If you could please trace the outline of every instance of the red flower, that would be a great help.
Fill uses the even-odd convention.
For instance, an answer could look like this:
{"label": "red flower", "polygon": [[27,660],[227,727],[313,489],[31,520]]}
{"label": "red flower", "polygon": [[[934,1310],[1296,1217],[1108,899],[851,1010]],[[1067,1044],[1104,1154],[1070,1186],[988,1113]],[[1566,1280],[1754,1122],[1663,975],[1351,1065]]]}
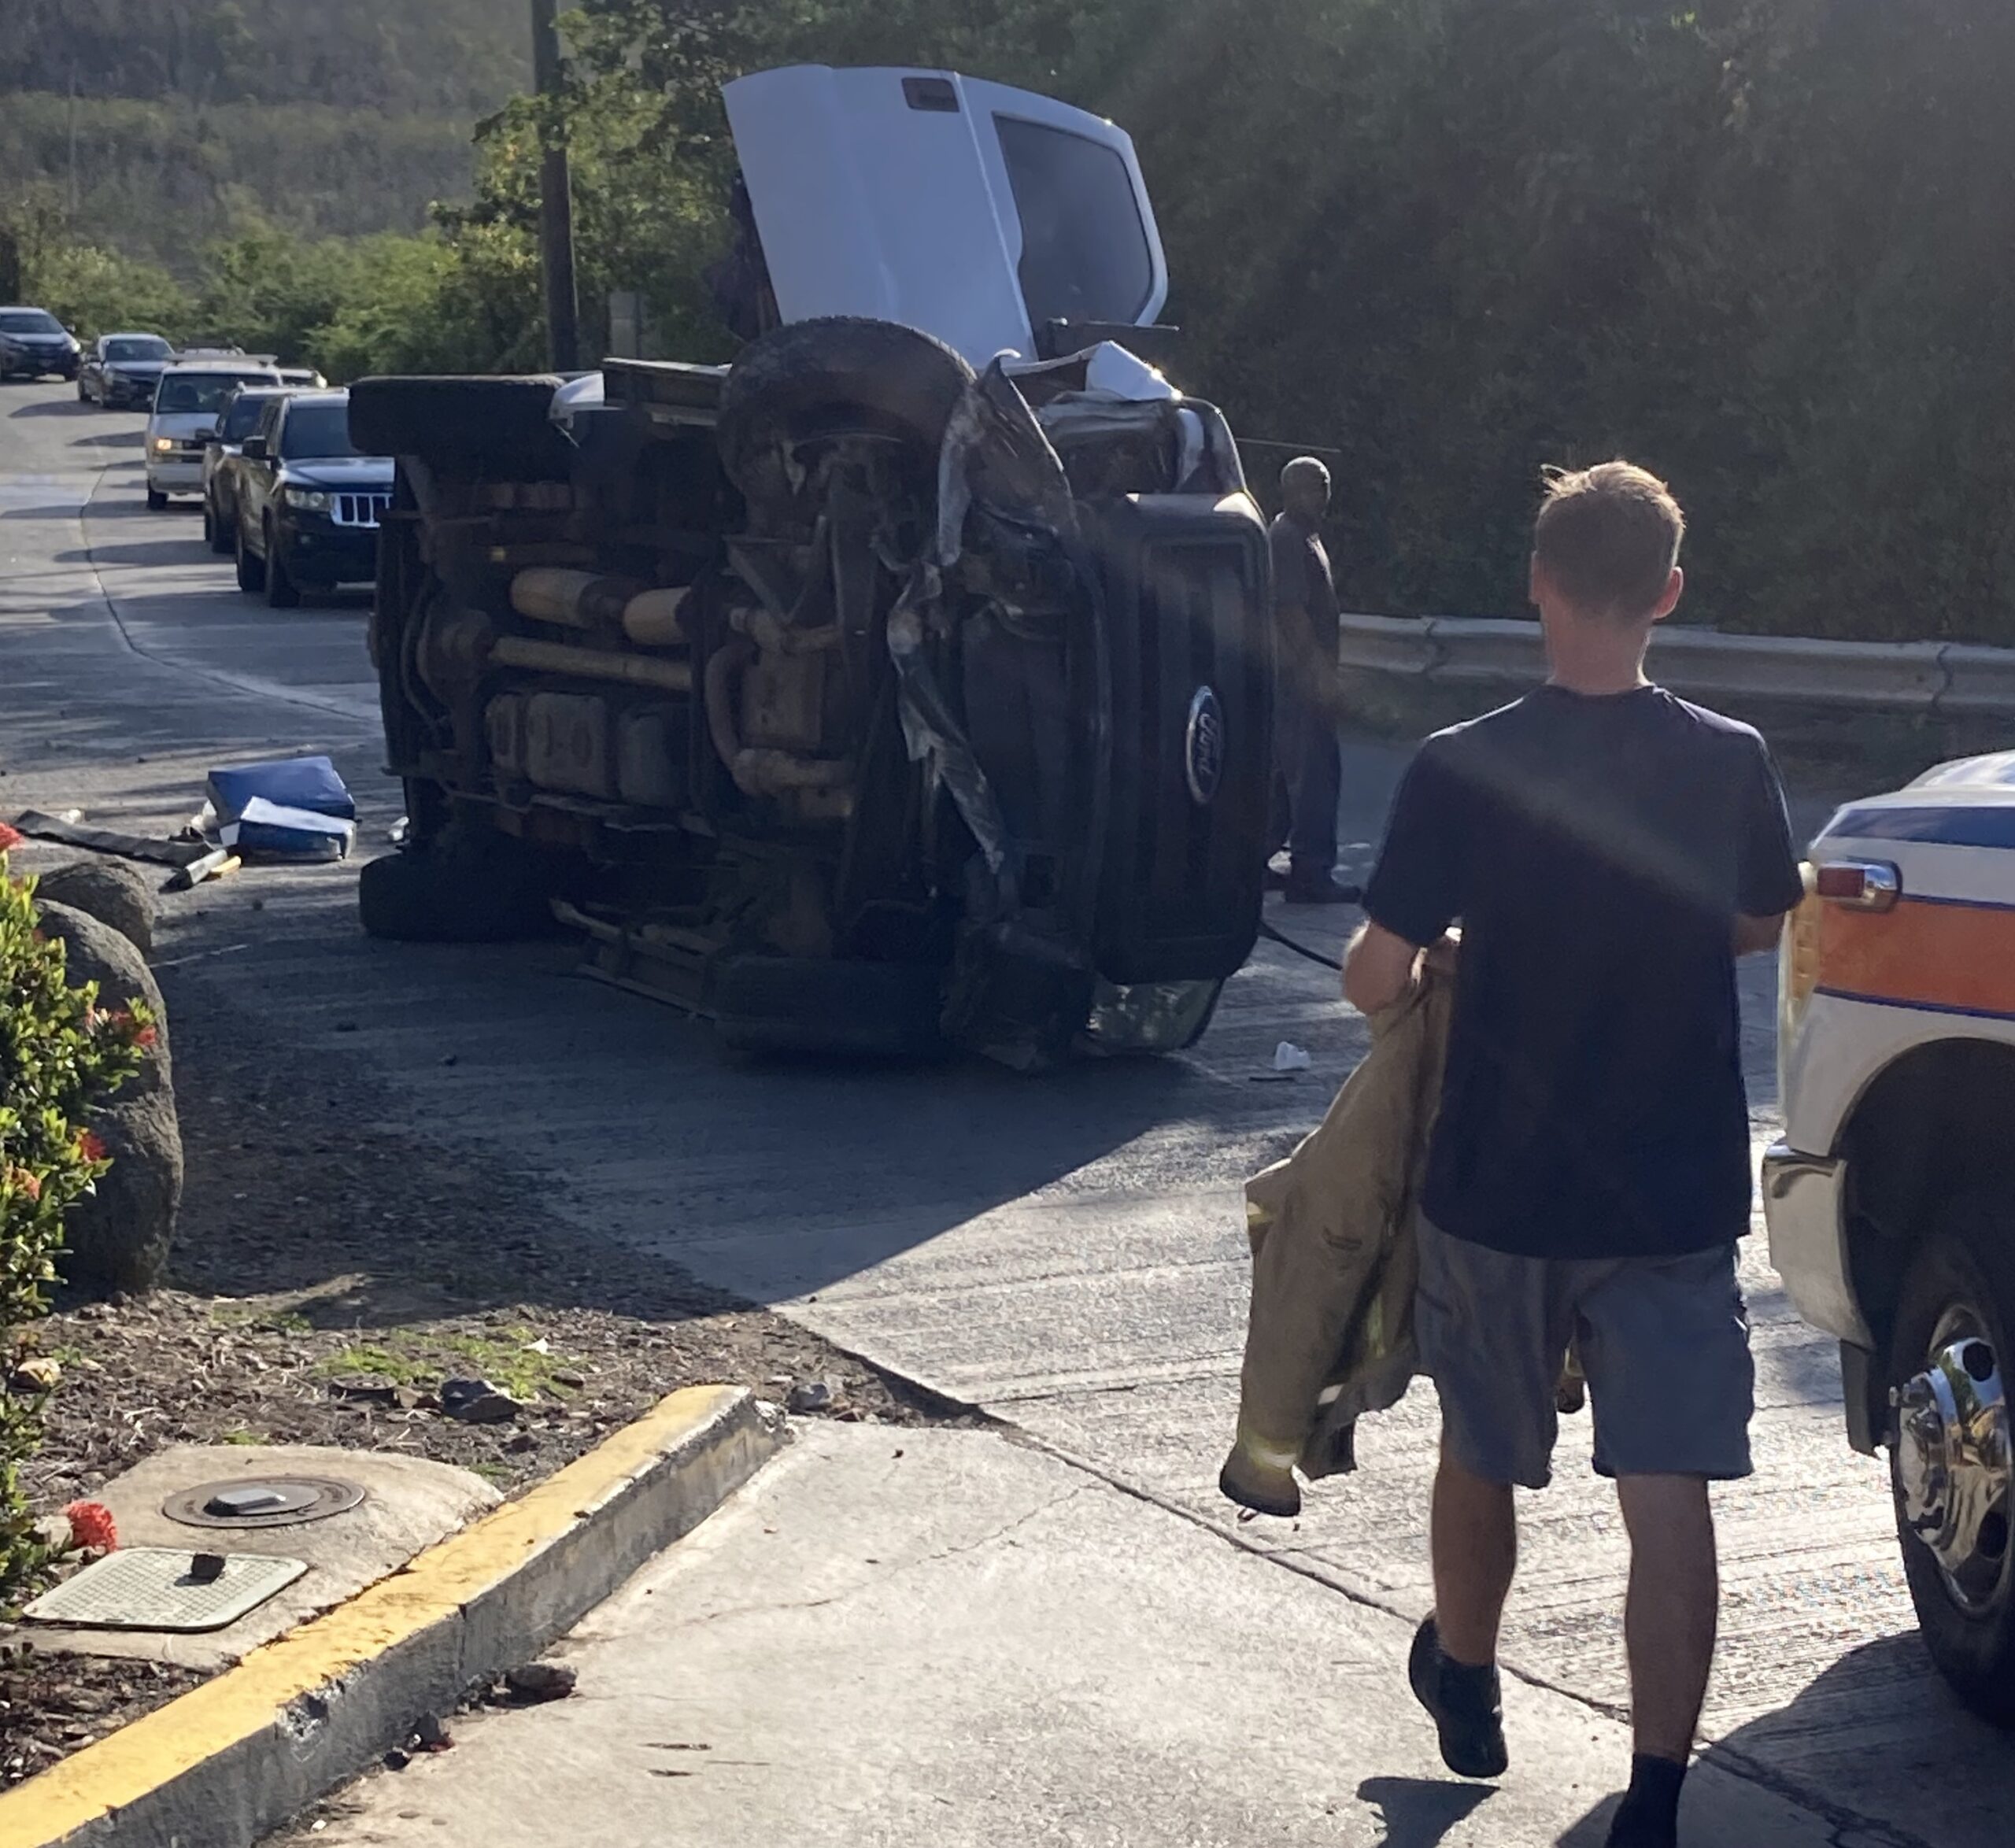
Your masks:
{"label": "red flower", "polygon": [[144,1048],[153,1046],[157,1040],[157,1032],[154,1026],[136,1026],[134,1015],[129,1009],[120,1010],[91,1015],[88,1024],[105,1026],[115,1036],[125,1038],[133,1045]]}
{"label": "red flower", "polygon": [[16,1191],[25,1194],[31,1201],[39,1201],[41,1191],[41,1179],[32,1172],[23,1167],[16,1166],[9,1170],[7,1177],[9,1185]]}
{"label": "red flower", "polygon": [[116,1550],[119,1545],[113,1514],[100,1502],[81,1499],[68,1505],[61,1510],[70,1526],[72,1544],[76,1549],[106,1553]]}
{"label": "red flower", "polygon": [[76,1145],[79,1154],[87,1162],[95,1163],[106,1160],[107,1154],[105,1146],[94,1132],[87,1129],[79,1132]]}

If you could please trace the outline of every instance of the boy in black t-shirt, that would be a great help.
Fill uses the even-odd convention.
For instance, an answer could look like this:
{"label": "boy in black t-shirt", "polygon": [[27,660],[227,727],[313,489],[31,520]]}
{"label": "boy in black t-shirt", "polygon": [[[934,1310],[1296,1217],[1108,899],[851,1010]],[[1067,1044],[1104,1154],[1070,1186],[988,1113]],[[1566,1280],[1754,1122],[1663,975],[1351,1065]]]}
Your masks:
{"label": "boy in black t-shirt", "polygon": [[1506,1766],[1495,1655],[1517,1549],[1511,1485],[1544,1486],[1555,1432],[1555,1374],[1570,1337],[1577,1342],[1594,1410],[1596,1469],[1615,1478],[1633,1553],[1626,1619],[1636,1757],[1610,1848],[1673,1848],[1679,1797],[1713,1654],[1718,1591],[1708,1483],[1747,1475],[1753,1377],[1734,1246],[1748,1225],[1752,1181],[1733,967],[1738,955],[1770,947],[1802,890],[1779,780],[1759,734],[1651,685],[1642,670],[1651,630],[1678,602],[1683,515],[1662,482],[1618,461],[1552,479],[1537,523],[1530,578],[1552,668],[1548,683],[1513,705],[1427,740],[1402,784],[1344,975],[1345,996],[1367,1014],[1399,999],[1451,923],[1462,926],[1447,1074],[1422,1203],[1417,1338],[1443,1404],[1443,1446],[1432,1518],[1436,1610],[1416,1638],[1410,1674],[1454,1770],[1494,1777]]}

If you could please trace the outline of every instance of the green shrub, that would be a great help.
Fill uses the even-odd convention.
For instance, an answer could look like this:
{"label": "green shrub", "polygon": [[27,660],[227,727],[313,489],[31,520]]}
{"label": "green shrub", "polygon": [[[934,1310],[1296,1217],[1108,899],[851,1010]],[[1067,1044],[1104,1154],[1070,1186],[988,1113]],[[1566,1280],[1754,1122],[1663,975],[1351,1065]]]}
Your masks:
{"label": "green shrub", "polygon": [[136,1072],[155,1028],[143,1011],[105,1012],[96,1007],[96,986],[67,987],[64,946],[40,934],[31,881],[11,880],[0,854],[0,1612],[13,1609],[45,1569],[51,1551],[37,1536],[18,1471],[39,1440],[43,1392],[13,1384],[27,1326],[45,1314],[62,1243],[62,1217],[109,1166],[84,1121],[87,1112]]}

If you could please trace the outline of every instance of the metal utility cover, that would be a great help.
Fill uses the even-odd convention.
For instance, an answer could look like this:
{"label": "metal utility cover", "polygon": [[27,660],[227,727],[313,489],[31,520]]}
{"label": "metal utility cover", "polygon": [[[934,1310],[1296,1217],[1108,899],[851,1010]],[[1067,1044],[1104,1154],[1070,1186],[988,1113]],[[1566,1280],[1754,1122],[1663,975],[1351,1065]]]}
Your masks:
{"label": "metal utility cover", "polygon": [[140,1547],[116,1551],[84,1568],[27,1607],[24,1615],[37,1621],[86,1628],[198,1632],[224,1628],[301,1577],[309,1569],[304,1561],[253,1555],[226,1555],[219,1576],[205,1583],[194,1574],[195,1554],[186,1550]]}
{"label": "metal utility cover", "polygon": [[206,1528],[253,1529],[296,1525],[325,1519],[358,1507],[367,1497],[362,1486],[337,1478],[291,1475],[213,1480],[179,1492],[162,1502],[161,1514],[177,1524]]}

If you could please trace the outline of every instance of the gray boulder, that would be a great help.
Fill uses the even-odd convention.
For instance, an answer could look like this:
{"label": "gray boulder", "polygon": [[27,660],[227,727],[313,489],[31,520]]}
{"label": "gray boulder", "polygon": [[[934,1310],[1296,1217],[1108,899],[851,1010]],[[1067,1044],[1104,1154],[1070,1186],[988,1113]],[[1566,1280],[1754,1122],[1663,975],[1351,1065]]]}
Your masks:
{"label": "gray boulder", "polygon": [[94,1194],[73,1205],[65,1218],[65,1253],[57,1260],[59,1273],[72,1288],[95,1295],[145,1293],[162,1281],[173,1242],[183,1182],[183,1154],[172,1093],[165,1087],[146,1096],[133,1096],[125,1088],[89,1118],[90,1125],[103,1143],[112,1166],[96,1182]]}
{"label": "gray boulder", "polygon": [[106,923],[127,937],[144,955],[151,955],[155,911],[154,892],[147,876],[135,867],[120,861],[95,859],[72,863],[39,877],[37,889],[38,902],[59,903]]}
{"label": "gray boulder", "polygon": [[66,979],[73,989],[95,981],[98,985],[98,1006],[107,1010],[128,1008],[139,1000],[152,1011],[158,1036],[140,1071],[119,1093],[122,1100],[172,1088],[172,1074],[166,1011],[158,986],[137,948],[115,927],[68,904],[49,900],[39,888],[35,900],[44,935],[65,944]]}
{"label": "gray boulder", "polygon": [[157,987],[135,945],[112,926],[60,902],[47,902],[37,893],[44,934],[65,943],[66,974],[72,987],[97,981],[100,1006],[114,1009],[142,1001],[153,1012],[159,1033],[139,1073],[87,1120],[105,1145],[113,1166],[97,1182],[94,1196],[74,1205],[65,1219],[68,1253],[58,1263],[64,1279],[75,1288],[99,1293],[144,1292],[160,1282],[172,1246],[183,1182],[183,1159],[172,1088],[165,1007]]}

